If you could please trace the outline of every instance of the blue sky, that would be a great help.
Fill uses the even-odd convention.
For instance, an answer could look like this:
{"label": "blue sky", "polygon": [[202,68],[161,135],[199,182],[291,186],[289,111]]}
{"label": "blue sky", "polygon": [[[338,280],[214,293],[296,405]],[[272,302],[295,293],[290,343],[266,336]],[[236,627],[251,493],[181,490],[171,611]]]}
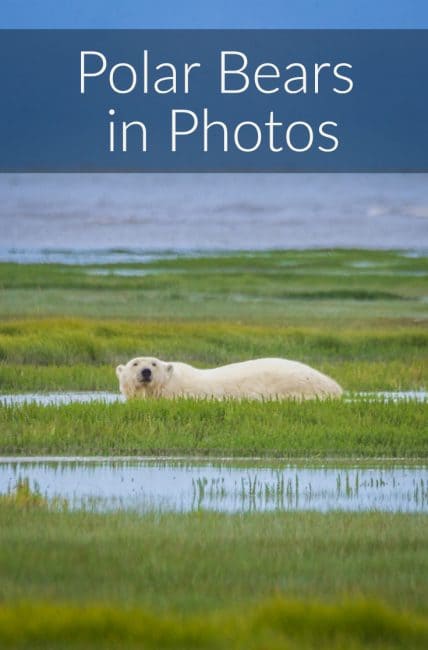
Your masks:
{"label": "blue sky", "polygon": [[428,0],[236,0],[217,0],[210,2],[202,0],[86,0],[1,0],[0,28],[57,28],[61,27],[78,28],[122,28],[126,27],[145,28],[206,28],[210,27],[227,28],[276,28],[339,28],[343,27],[370,28],[405,28],[428,27]]}

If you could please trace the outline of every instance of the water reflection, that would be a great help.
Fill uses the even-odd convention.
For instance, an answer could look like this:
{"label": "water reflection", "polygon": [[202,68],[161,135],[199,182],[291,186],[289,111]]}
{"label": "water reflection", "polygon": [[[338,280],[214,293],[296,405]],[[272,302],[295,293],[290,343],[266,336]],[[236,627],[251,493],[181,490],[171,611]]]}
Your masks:
{"label": "water reflection", "polygon": [[324,512],[337,509],[352,511],[377,510],[395,512],[428,512],[428,467],[353,467],[349,468],[281,466],[240,466],[231,462],[174,461],[169,459],[151,460],[93,460],[87,459],[59,460],[5,459],[0,462],[0,493],[4,494],[13,490],[19,480],[25,480],[49,499],[66,498],[71,508],[87,508],[99,511],[118,509],[131,509],[141,512],[151,510],[184,512],[205,509],[228,512],[315,510]]}

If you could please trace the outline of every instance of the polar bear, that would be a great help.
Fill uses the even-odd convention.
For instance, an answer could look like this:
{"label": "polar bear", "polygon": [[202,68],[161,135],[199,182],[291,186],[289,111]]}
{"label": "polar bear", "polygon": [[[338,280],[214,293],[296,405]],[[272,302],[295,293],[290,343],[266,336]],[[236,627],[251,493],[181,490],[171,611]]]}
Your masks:
{"label": "polar bear", "polygon": [[122,394],[127,398],[186,398],[271,400],[286,399],[337,398],[342,395],[342,388],[331,378],[300,362],[277,358],[265,358],[235,363],[211,369],[199,369],[181,362],[167,362],[151,357],[138,357],[131,360],[125,365],[117,365],[116,372]]}

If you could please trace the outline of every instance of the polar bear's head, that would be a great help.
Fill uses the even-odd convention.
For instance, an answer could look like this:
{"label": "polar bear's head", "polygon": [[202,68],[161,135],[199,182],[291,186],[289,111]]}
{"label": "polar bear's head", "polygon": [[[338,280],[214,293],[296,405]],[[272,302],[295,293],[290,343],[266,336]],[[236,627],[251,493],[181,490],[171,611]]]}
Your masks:
{"label": "polar bear's head", "polygon": [[173,373],[173,364],[165,362],[153,357],[138,357],[130,360],[126,365],[118,365],[116,369],[116,374],[119,380],[120,389],[122,393],[126,398],[137,397],[142,397],[150,395],[160,395],[162,390],[170,379]]}

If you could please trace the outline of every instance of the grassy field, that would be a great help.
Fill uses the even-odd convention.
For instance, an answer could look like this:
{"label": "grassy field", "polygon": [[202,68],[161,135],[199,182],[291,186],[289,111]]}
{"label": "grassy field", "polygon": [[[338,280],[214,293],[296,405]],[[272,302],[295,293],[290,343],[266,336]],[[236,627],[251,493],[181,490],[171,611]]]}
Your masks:
{"label": "grassy field", "polygon": [[[0,641],[9,641],[8,647],[30,647],[37,641],[44,647],[62,647],[61,641],[83,647],[104,647],[102,640],[143,643],[140,647],[289,648],[423,647],[428,638],[427,603],[428,556],[426,550],[428,523],[426,516],[372,513],[361,514],[273,513],[231,516],[202,512],[186,515],[147,515],[143,517],[122,513],[104,515],[47,508],[44,501],[26,497],[0,500],[0,601],[12,604],[0,608]],[[18,604],[26,601],[27,611]]]}
{"label": "grassy field", "polygon": [[242,321],[246,323],[300,325],[334,323],[335,329],[364,324],[375,327],[390,323],[415,325],[426,318],[426,304],[422,301],[426,295],[427,259],[397,252],[331,250],[327,251],[298,251],[237,254],[188,258],[184,257],[154,260],[144,263],[87,266],[55,265],[0,264],[1,309],[3,317],[38,316],[80,316],[92,318],[161,319],[165,321]]}
{"label": "grassy field", "polygon": [[[5,601],[40,600],[81,603],[92,602],[119,602],[125,605],[140,605],[159,612],[172,610],[183,613],[220,610],[235,606],[253,605],[276,594],[334,602],[344,596],[356,598],[363,596],[384,602],[399,609],[409,609],[428,614],[427,553],[428,518],[423,516],[379,513],[274,513],[239,515],[224,515],[206,512],[137,516],[130,513],[96,514],[89,512],[53,512],[41,505],[19,506],[2,503],[0,509],[0,600]],[[392,566],[400,567],[400,571],[391,571]]]}
{"label": "grassy field", "polygon": [[202,615],[183,618],[172,613],[161,617],[139,608],[126,609],[122,607],[93,605],[83,607],[67,605],[24,605],[0,607],[0,641],[7,647],[23,650],[84,648],[109,650],[127,648],[170,648],[178,650],[203,649],[232,650],[343,650],[344,648],[382,650],[393,648],[412,649],[425,648],[428,641],[427,620],[410,613],[398,611],[373,602],[359,601],[326,606],[320,603],[293,601],[276,598],[251,610],[229,612],[217,615]]}
{"label": "grassy field", "polygon": [[[428,386],[428,346],[426,294],[427,258],[392,252],[366,251],[294,251],[187,258],[156,259],[142,264],[90,266],[0,264],[0,391],[4,393],[91,390],[118,391],[114,367],[139,353],[185,361],[201,367],[264,356],[283,356],[304,361],[333,376],[348,391],[422,390]],[[352,404],[272,405],[154,404],[137,407],[89,405],[45,409],[41,407],[1,410],[0,453],[159,453],[216,453],[308,455],[427,456],[428,448],[423,421],[426,405]]]}
{"label": "grassy field", "polygon": [[[187,515],[71,512],[62,504],[49,508],[43,498],[28,495],[0,497],[0,644],[4,648],[164,648],[359,650],[363,648],[425,648],[428,644],[427,544],[428,518],[424,515],[368,513],[269,513],[238,516],[200,512]],[[0,264],[0,393],[91,390],[118,391],[114,367],[139,353],[183,361],[202,367],[261,356],[281,356],[302,360],[333,376],[348,392],[428,389],[427,258],[406,252],[354,251],[297,251],[154,259],[145,263],[82,266]],[[428,457],[427,403],[378,401],[349,397],[337,402],[278,403],[174,401],[48,406],[0,407],[0,455],[79,454],[189,454],[269,457],[369,462],[370,458],[405,458],[407,462],[425,462]]]}
{"label": "grassy field", "polygon": [[114,369],[117,364],[144,352],[165,359],[182,360],[201,367],[263,356],[283,356],[307,362],[332,375],[347,389],[355,391],[417,389],[427,386],[428,333],[418,328],[405,327],[396,331],[389,329],[351,329],[333,332],[327,327],[310,327],[254,326],[232,323],[183,323],[169,324],[149,322],[145,323],[58,319],[7,320],[0,325],[0,391],[5,392],[52,389],[92,390],[97,389],[118,390]]}
{"label": "grassy field", "polygon": [[297,458],[428,458],[427,404],[411,402],[335,401],[297,403],[293,402],[224,402],[179,400],[175,401],[160,400],[144,402],[138,401],[123,404],[119,403],[107,405],[100,403],[53,406],[26,405],[0,408],[1,454],[42,455],[104,454],[127,455],[191,454],[204,455],[257,456]]}

